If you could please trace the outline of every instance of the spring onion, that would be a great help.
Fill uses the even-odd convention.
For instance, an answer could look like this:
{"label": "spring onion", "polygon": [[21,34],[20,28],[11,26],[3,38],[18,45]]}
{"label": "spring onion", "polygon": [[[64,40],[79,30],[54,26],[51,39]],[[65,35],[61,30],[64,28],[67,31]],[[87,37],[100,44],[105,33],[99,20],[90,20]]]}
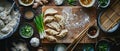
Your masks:
{"label": "spring onion", "polygon": [[39,14],[41,15],[36,16],[34,20],[35,23],[38,31],[40,35],[40,38],[43,39],[46,34],[44,30],[43,18],[43,14]]}

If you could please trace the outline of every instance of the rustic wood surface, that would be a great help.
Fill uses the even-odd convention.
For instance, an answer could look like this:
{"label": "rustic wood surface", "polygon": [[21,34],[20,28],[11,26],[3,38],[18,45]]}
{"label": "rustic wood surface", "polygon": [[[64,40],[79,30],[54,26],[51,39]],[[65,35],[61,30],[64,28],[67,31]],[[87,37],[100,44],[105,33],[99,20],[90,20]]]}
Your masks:
{"label": "rustic wood surface", "polygon": [[[71,27],[70,30],[68,30],[68,33],[67,36],[62,39],[58,39],[58,41],[57,42],[50,42],[49,41],[45,39],[43,40],[43,43],[72,43],[74,40],[79,35],[80,32],[82,32],[89,24],[93,24],[93,23],[87,23],[84,25],[84,27],[76,28],[76,29],[74,29],[75,27]],[[77,19],[76,20],[78,21],[82,19],[79,16],[82,16],[82,14],[79,14],[84,11],[80,11],[82,8],[80,6],[44,6],[42,7],[42,11],[44,13],[46,9],[48,9],[48,8],[53,8],[58,11],[58,14],[62,14],[62,10],[63,10],[63,8],[68,7],[72,8],[72,13],[77,15]],[[96,18],[91,16],[89,18],[90,18],[90,22],[94,21],[95,22],[96,19],[95,19]],[[84,13],[83,15],[87,13]],[[92,15],[95,15],[95,14],[92,14]],[[85,37],[89,39],[88,37]],[[90,41],[88,43],[91,43]],[[95,41],[92,41],[92,42],[95,42]],[[72,24],[72,22],[70,24]],[[88,40],[85,40],[88,41]],[[46,26],[45,27],[46,28]],[[95,11],[95,10],[94,10]],[[76,13],[77,13],[77,14]],[[66,28],[67,29],[67,28]],[[72,29],[73,28],[73,29]],[[84,41],[84,40],[83,40]],[[85,43],[85,42],[84,43]],[[87,43],[87,42],[86,43]]]}
{"label": "rustic wood surface", "polygon": [[[95,21],[96,15],[97,14],[96,11],[96,5],[95,5],[92,7],[88,9],[89,8],[87,8],[81,7],[79,3],[78,0],[77,0],[75,4],[75,6],[79,6],[82,8],[80,9],[84,9],[83,10],[87,15],[88,13],[88,15],[92,21]],[[21,23],[20,21],[21,24],[25,22],[27,22],[31,24],[34,28],[35,31],[33,37],[38,37],[39,39],[39,35],[37,31],[34,23],[33,20],[27,20],[25,19],[23,14],[25,10],[29,9],[31,7],[24,7],[20,5],[19,4],[20,11],[22,15],[21,18]],[[87,37],[83,39],[80,43],[95,43],[97,39],[92,39],[87,36]],[[71,43],[75,38],[75,36],[72,36],[74,37],[70,37],[72,38],[68,40],[69,39],[65,39],[68,41],[64,41],[62,40],[57,43]],[[42,12],[42,7],[41,6],[36,9],[35,10],[35,14],[37,15]],[[51,6],[58,7],[56,6],[55,5],[54,3],[53,0],[50,0],[48,4],[44,5],[46,6],[50,6],[53,7]],[[67,2],[66,0],[62,6],[70,6],[71,7]],[[49,43],[51,42],[45,41],[42,43]],[[54,43],[56,43],[55,41]],[[17,1],[17,3],[18,3],[18,2]],[[96,3],[95,2],[95,4],[96,4]],[[77,8],[77,10],[78,10],[78,9]],[[18,35],[18,32],[17,33]],[[77,34],[76,33],[76,35],[77,35]],[[16,34],[16,36],[17,36],[17,35]],[[69,36],[69,35],[68,34],[68,36]],[[52,43],[53,43],[53,42],[52,41]]]}
{"label": "rustic wood surface", "polygon": [[[59,43],[41,43],[41,39],[40,42],[40,46],[38,47],[34,47],[30,46],[30,43],[29,42],[32,37],[38,37],[39,39],[39,35],[37,29],[36,31],[35,22],[34,24],[33,19],[31,20],[27,20],[25,19],[23,14],[25,10],[31,7],[30,5],[30,7],[26,7],[19,5],[18,0],[15,0],[15,1],[19,7],[19,9],[21,13],[22,16],[21,17],[20,25],[24,23],[24,22],[28,22],[29,23],[33,26],[34,30],[34,34],[31,38],[25,39],[20,36],[18,32],[19,28],[19,26],[16,32],[10,37],[3,40],[1,40],[0,47],[0,51],[2,48],[2,51],[9,51],[11,47],[10,44],[13,44],[9,42],[13,42],[11,41],[21,39],[25,40],[25,41],[30,48],[30,51],[37,51],[38,48],[41,47],[48,49],[45,51],[53,51],[54,50],[54,46]],[[81,44],[91,43],[95,43],[94,44],[100,39],[103,37],[107,37],[109,36],[105,35],[105,32],[104,34],[101,30],[100,33],[99,37],[98,37],[94,39],[92,39],[87,36],[81,41],[80,42],[80,43],[77,47],[75,51],[83,50],[82,49],[81,46],[82,48]],[[98,10],[96,9],[97,7],[97,3],[95,3],[93,7],[87,8],[82,7],[82,8],[86,14],[87,13],[90,17],[91,18],[96,18],[96,15]],[[39,15],[37,14],[41,13],[42,6],[40,6],[36,9],[34,9],[36,15]],[[49,3],[44,6],[55,6],[54,2],[52,1],[54,0],[49,0]],[[68,1],[65,1],[62,6],[71,6],[66,2]],[[75,6],[81,6],[78,1],[79,0],[76,0]],[[68,46],[70,42],[68,43],[63,43],[67,46]],[[114,1],[116,0],[111,0]],[[110,38],[112,38],[111,36]]]}

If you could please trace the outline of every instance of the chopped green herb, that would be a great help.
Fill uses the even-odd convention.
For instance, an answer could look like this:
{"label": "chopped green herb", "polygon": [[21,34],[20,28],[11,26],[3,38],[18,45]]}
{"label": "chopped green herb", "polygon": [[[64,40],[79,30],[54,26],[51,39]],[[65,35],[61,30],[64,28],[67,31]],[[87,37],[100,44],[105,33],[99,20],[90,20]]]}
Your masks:
{"label": "chopped green herb", "polygon": [[24,38],[28,38],[32,36],[33,34],[33,28],[29,25],[26,24],[20,28],[20,32],[21,36],[26,37]]}
{"label": "chopped green herb", "polygon": [[75,4],[75,0],[69,0],[67,1],[70,5],[74,5]]}
{"label": "chopped green herb", "polygon": [[100,0],[97,2],[99,2],[101,6],[103,6],[107,5],[108,1],[109,0]]}

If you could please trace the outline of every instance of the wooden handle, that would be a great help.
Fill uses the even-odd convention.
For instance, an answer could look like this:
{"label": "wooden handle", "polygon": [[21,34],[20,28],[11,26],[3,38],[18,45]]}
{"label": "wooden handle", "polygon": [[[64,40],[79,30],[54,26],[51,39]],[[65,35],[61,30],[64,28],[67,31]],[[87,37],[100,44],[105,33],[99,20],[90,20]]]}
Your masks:
{"label": "wooden handle", "polygon": [[91,24],[87,26],[83,31],[79,33],[76,39],[67,47],[65,51],[68,51],[71,46],[75,45],[71,50],[71,51],[75,50],[74,49],[77,45],[82,39],[86,34],[85,34],[89,27],[95,24],[95,21],[91,22],[93,23],[89,23]]}

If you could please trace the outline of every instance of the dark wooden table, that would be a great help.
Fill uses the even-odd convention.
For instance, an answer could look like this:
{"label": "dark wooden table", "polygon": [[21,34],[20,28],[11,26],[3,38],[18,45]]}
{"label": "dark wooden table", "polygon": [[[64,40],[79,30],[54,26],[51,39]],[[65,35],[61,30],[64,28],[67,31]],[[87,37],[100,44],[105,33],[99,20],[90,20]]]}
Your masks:
{"label": "dark wooden table", "polygon": [[[30,51],[38,51],[36,50],[40,47],[43,47],[48,49],[48,51],[53,51],[55,45],[59,43],[51,43],[53,44],[49,43],[40,43],[40,46],[35,48],[35,47],[30,46],[30,43],[29,42],[31,38],[25,39],[20,36],[18,32],[19,28],[20,27],[18,27],[17,31],[10,37],[3,40],[0,40],[0,51],[9,51],[11,42],[14,40],[22,39],[25,40],[25,41],[30,48]],[[30,7],[26,7],[19,5],[18,1],[16,0],[17,5],[18,4],[21,15],[20,24],[19,26],[24,23],[24,22],[28,22],[29,23],[33,26],[34,30],[34,35],[31,37],[38,37],[39,39],[39,35],[37,29],[36,31],[35,22],[34,24],[33,19],[31,20],[26,20],[23,15],[24,10],[29,8]],[[89,43],[91,43],[95,45],[96,42],[103,37],[110,37],[104,34],[106,33],[103,33],[101,30],[100,33],[99,37],[98,37],[94,39],[90,39],[87,35],[86,38],[83,39],[78,46],[80,47],[84,44]],[[95,3],[93,7],[89,8],[83,8],[84,12],[86,12],[90,17],[90,18],[94,17],[92,18],[97,18],[97,11],[99,11],[95,8],[97,8],[97,3]],[[36,9],[34,9],[36,14],[37,15],[41,13],[41,10],[42,6],[40,6]],[[54,2],[52,1],[54,0],[49,0],[49,3],[45,5],[48,6],[55,6]],[[75,6],[81,6],[78,1],[79,0],[76,0]],[[62,6],[70,6],[67,2],[66,0]],[[67,46],[71,43],[63,43]],[[82,50],[81,48],[77,48],[77,49]],[[111,35],[110,38],[112,38]],[[74,50],[77,51],[79,50]]]}

